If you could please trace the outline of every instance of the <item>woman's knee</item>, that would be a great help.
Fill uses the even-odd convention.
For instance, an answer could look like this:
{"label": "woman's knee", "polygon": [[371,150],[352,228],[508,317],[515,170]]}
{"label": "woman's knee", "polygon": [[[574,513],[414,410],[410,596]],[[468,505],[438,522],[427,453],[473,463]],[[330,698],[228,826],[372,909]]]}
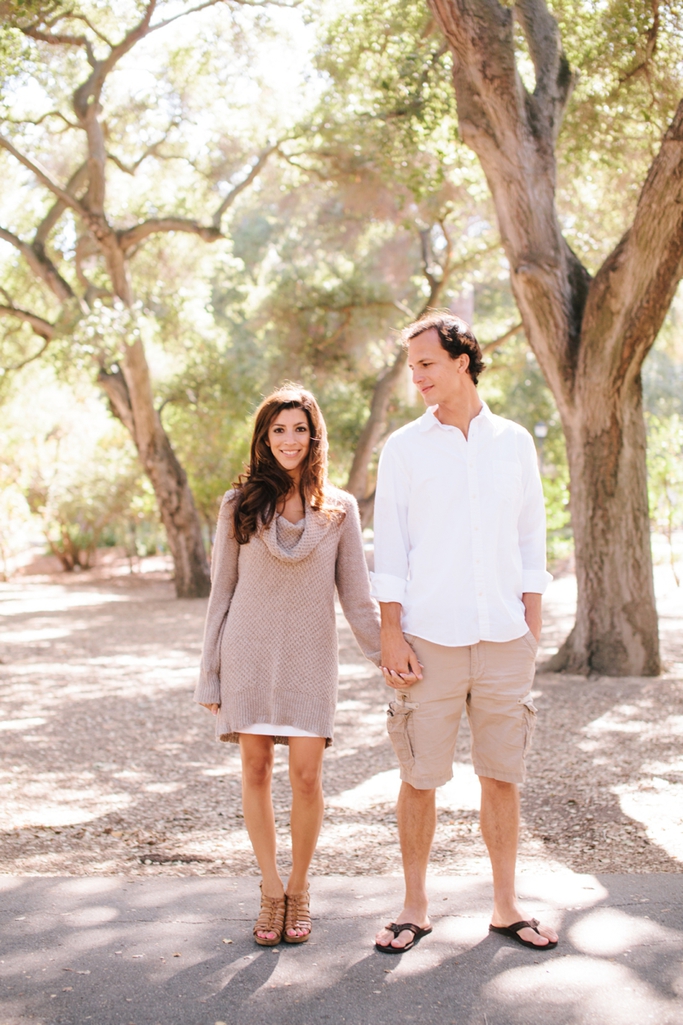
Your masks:
{"label": "woman's knee", "polygon": [[273,766],[273,761],[272,757],[251,757],[243,760],[243,779],[246,784],[251,787],[261,787],[269,784],[271,779]]}
{"label": "woman's knee", "polygon": [[302,796],[307,797],[311,797],[318,793],[321,789],[322,783],[322,771],[321,766],[317,765],[290,766],[290,781],[293,791]]}

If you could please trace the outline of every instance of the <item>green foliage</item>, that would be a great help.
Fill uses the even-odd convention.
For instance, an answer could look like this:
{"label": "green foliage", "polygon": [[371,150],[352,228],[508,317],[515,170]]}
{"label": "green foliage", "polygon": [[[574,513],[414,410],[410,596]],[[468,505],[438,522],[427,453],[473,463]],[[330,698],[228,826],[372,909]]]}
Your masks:
{"label": "green foliage", "polygon": [[94,461],[62,467],[48,479],[35,476],[27,487],[25,495],[31,512],[40,517],[50,550],[60,559],[65,570],[89,567],[96,549],[106,541],[115,544],[119,537],[127,542],[129,532],[134,531],[144,489],[139,468],[130,456],[122,466],[120,447],[105,443],[97,446],[92,454]]}
{"label": "green foliage", "polygon": [[[223,221],[226,238],[210,246],[193,236],[174,234],[147,240],[130,263],[137,304],[128,312],[112,299],[106,265],[87,251],[76,268],[77,223],[67,211],[49,242],[48,253],[74,288],[82,289],[84,276],[99,295],[86,316],[70,313],[42,361],[54,378],[46,404],[54,409],[54,423],[40,415],[31,444],[17,441],[22,415],[14,388],[29,394],[39,372],[31,367],[0,380],[11,441],[0,465],[3,517],[17,523],[30,516],[24,497],[29,487],[55,545],[85,553],[95,541],[124,544],[131,555],[155,548],[159,530],[148,486],[135,470],[121,432],[107,442],[101,403],[88,409],[100,450],[56,447],[52,430],[71,423],[64,386],[80,397],[99,367],[115,364],[125,340],[139,333],[149,354],[156,405],[187,474],[209,534],[220,496],[240,472],[248,453],[251,414],[263,394],[285,379],[300,380],[317,394],[328,423],[333,481],[344,484],[365,419],[376,377],[394,356],[397,332],[422,307],[450,249],[453,268],[437,303],[455,306],[474,289],[474,328],[484,345],[518,322],[487,187],[475,156],[459,140],[449,54],[422,0],[354,0],[325,24],[316,6],[309,17],[319,25],[308,106],[260,82],[259,48],[274,38],[263,13],[219,7],[189,31],[189,20],[142,43],[110,77],[103,98],[109,152],[107,209],[115,229],[167,213],[210,221],[211,212],[268,140],[286,138],[254,185],[239,196]],[[681,8],[668,0],[655,9],[647,2],[551,0],[570,61],[581,73],[560,135],[557,200],[567,240],[593,271],[628,225],[646,170],[681,93]],[[80,53],[27,39],[11,26],[13,19],[42,17],[53,4],[0,3],[7,22],[0,32],[0,73],[9,135],[65,182],[84,156],[79,133],[65,124],[72,90],[89,70]],[[493,352],[480,389],[493,409],[531,429],[541,421],[549,426],[542,453],[551,558],[559,561],[570,549],[567,463],[559,417],[538,366],[521,335]],[[674,311],[643,373],[648,421],[653,522],[664,523],[665,499],[677,478],[677,422],[683,390]],[[5,184],[1,223],[27,239],[53,202],[5,154],[0,155]],[[13,250],[2,247],[5,293],[52,322],[61,311]],[[72,11],[83,14],[116,40],[139,18],[141,5],[133,0],[116,6],[83,0]],[[28,328],[2,321],[0,363],[14,367],[41,347]],[[386,432],[422,413],[405,382],[391,402]],[[521,76],[533,89],[533,70],[521,34],[518,39]],[[72,20],[99,52],[105,48],[85,24]],[[19,449],[25,465],[37,467],[30,480],[16,468]],[[180,9],[162,0],[156,16]]]}
{"label": "green foliage", "polygon": [[674,532],[683,528],[683,415],[676,413],[661,419],[651,413],[646,415],[648,434],[648,450],[647,454],[649,503],[650,517],[653,528],[665,536],[668,542],[670,563],[678,587],[681,582],[676,568],[677,556],[674,544]]}
{"label": "green foliage", "polygon": [[0,556],[5,565],[31,543],[37,532],[43,535],[50,551],[58,556],[66,570],[88,567],[98,545],[121,545],[129,555],[148,554],[160,546],[163,538],[150,486],[142,474],[131,443],[122,427],[109,421],[102,403],[93,395],[85,377],[74,375],[69,385],[62,384],[47,365],[32,364],[13,381],[13,389],[0,413],[0,428],[4,442],[0,458],[0,482],[3,491],[0,506]]}
{"label": "green foliage", "polygon": [[650,0],[611,0],[597,5],[590,0],[551,0],[550,7],[559,22],[563,44],[571,65],[580,72],[578,82],[567,109],[558,144],[558,202],[566,239],[593,273],[632,221],[635,205],[650,164],[675,111],[683,89],[683,67],[680,56],[683,33],[683,6],[676,0],[653,4]]}
{"label": "green foliage", "polygon": [[328,78],[330,83],[313,121],[326,145],[344,146],[346,173],[365,173],[372,163],[380,174],[390,175],[395,188],[407,188],[415,198],[424,198],[436,192],[446,183],[445,163],[453,158],[456,116],[451,80],[451,59],[441,38],[433,30],[433,21],[425,5],[414,0],[364,0],[325,27],[316,59],[316,68]]}

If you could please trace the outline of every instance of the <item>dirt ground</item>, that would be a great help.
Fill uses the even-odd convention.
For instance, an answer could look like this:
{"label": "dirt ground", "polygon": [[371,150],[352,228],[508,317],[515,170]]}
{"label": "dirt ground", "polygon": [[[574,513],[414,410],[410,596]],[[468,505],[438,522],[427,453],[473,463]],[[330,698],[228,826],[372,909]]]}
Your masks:
{"label": "dirt ground", "polygon": [[[0,589],[0,872],[26,874],[105,874],[148,875],[257,874],[241,816],[238,748],[213,741],[213,718],[192,702],[206,601],[176,601],[168,573],[156,563],[141,567],[148,572],[130,575],[124,566],[74,575],[17,578]],[[573,576],[559,577],[550,588],[534,695],[540,716],[523,796],[522,869],[566,867],[579,872],[679,872],[683,870],[683,596],[667,566],[656,570],[665,671],[659,679],[573,677],[543,673],[542,664],[571,626],[575,597]],[[313,868],[315,873],[384,874],[400,872],[394,805],[399,780],[385,728],[386,689],[379,673],[362,658],[340,614],[341,679],[335,743],[325,756],[326,820]],[[485,872],[487,863],[478,827],[478,785],[469,763],[467,724],[463,721],[453,781],[438,792],[439,823],[431,865],[437,875]],[[278,748],[274,793],[286,872],[288,788],[286,748]]]}

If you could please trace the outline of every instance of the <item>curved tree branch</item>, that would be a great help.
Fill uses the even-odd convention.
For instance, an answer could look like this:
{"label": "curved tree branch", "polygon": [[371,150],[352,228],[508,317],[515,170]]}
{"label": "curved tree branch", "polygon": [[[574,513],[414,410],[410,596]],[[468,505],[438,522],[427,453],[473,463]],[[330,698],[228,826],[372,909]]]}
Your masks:
{"label": "curved tree branch", "polygon": [[35,314],[12,305],[2,305],[0,308],[0,317],[12,317],[29,324],[35,334],[45,339],[48,344],[55,337],[56,331],[56,327],[45,319]]}
{"label": "curved tree branch", "polygon": [[48,172],[37,163],[18,150],[4,135],[0,134],[0,146],[9,152],[19,162],[34,174],[36,178],[67,206],[86,218],[87,213],[81,203],[64,188],[54,181]]}
{"label": "curved tree branch", "polygon": [[88,61],[91,66],[96,64],[94,52],[91,43],[85,35],[75,36],[68,33],[63,33],[45,32],[33,26],[22,29],[23,34],[38,41],[45,42],[52,45],[65,45],[76,46],[85,49]]}
{"label": "curved tree branch", "polygon": [[572,73],[567,59],[563,51],[557,22],[548,10],[543,0],[517,0],[514,9],[526,38],[535,71],[536,85],[533,95],[550,131],[551,138],[555,141],[560,128],[565,108],[576,81],[576,76]]}
{"label": "curved tree branch", "polygon": [[[33,246],[44,246],[51,231],[58,221],[65,209],[65,205],[62,200],[57,200],[39,225],[34,236]],[[87,181],[88,171],[87,161],[74,172],[66,186],[68,193],[73,194]]]}
{"label": "curved tree branch", "polygon": [[481,348],[482,355],[486,355],[491,353],[496,350],[512,337],[523,330],[523,324],[519,322],[498,338],[488,343],[484,344]]}
{"label": "curved tree branch", "polygon": [[61,301],[66,301],[74,296],[73,290],[67,281],[63,278],[45,252],[41,243],[32,245],[23,241],[17,236],[3,228],[0,228],[0,239],[5,241],[14,246],[23,256],[36,276],[45,282],[56,297]]}
{"label": "curved tree branch", "polygon": [[244,179],[232,188],[224,198],[213,216],[213,225],[215,229],[220,230],[221,221],[223,216],[227,210],[234,202],[239,194],[253,182],[265,165],[271,154],[278,150],[283,140],[281,140],[263,149],[257,159]]}
{"label": "curved tree branch", "polygon": [[134,439],[135,437],[135,426],[130,394],[124,375],[120,369],[108,371],[102,367],[98,374],[97,381],[107,396],[111,412],[124,424]]}
{"label": "curved tree branch", "polygon": [[681,100],[673,120],[653,161],[640,195],[632,225],[598,271],[589,292],[584,315],[586,322],[600,325],[600,331],[592,333],[592,345],[583,345],[582,365],[588,380],[607,373],[618,389],[630,375],[637,374],[658,333],[683,273],[683,203],[681,199],[681,181],[683,177],[683,100]]}
{"label": "curved tree branch", "polygon": [[128,229],[118,232],[117,235],[122,251],[126,253],[152,234],[177,231],[195,234],[208,242],[213,242],[223,237],[222,233],[215,227],[202,225],[198,222],[190,219],[175,217],[167,217],[163,218],[153,218],[138,224]]}

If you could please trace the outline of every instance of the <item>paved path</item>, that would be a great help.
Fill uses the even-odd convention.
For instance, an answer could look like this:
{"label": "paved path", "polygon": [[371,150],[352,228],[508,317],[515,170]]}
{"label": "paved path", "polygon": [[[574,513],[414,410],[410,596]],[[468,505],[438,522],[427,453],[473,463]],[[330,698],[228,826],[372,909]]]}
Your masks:
{"label": "paved path", "polygon": [[311,1025],[328,1022],[343,1025],[394,1025],[405,1021],[429,1025],[678,1025],[683,1022],[683,891],[680,874],[583,876],[568,871],[543,877],[520,876],[519,889],[529,908],[562,928],[563,940],[552,954],[538,955],[487,933],[490,890],[486,877],[437,877],[431,881],[435,932],[409,953],[392,959],[374,951],[371,938],[378,924],[399,907],[401,884],[396,877],[315,879],[313,887],[314,932],[309,944],[265,949],[252,944],[251,929],[257,905],[255,880],[240,878],[0,877],[0,1025],[219,1025]]}

